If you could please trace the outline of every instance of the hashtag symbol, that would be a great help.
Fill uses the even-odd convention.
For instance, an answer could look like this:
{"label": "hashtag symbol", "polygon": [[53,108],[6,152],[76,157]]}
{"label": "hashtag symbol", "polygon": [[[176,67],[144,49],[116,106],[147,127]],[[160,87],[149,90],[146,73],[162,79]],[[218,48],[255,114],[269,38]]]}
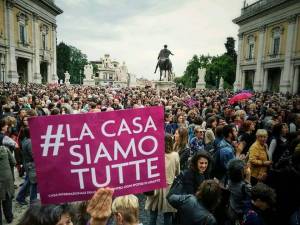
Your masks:
{"label": "hashtag symbol", "polygon": [[[53,148],[53,156],[57,156],[58,154],[59,147],[64,146],[64,143],[60,140],[66,135],[62,134],[63,126],[64,125],[58,125],[58,128],[56,133],[52,134],[53,125],[49,125],[47,128],[46,134],[41,136],[41,139],[45,140],[43,144],[41,144],[41,146],[43,149],[42,157],[43,156],[48,156],[48,154],[49,148]],[[55,139],[54,142],[49,142],[53,140],[54,139]]]}

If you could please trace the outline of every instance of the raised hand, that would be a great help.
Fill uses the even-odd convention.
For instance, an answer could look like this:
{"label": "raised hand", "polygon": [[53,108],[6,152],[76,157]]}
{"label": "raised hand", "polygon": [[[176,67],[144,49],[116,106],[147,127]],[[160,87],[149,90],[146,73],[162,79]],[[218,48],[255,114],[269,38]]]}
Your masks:
{"label": "raised hand", "polygon": [[91,218],[90,224],[93,225],[99,225],[106,224],[106,222],[110,216],[111,214],[112,197],[113,193],[113,189],[109,188],[101,188],[97,190],[97,191],[89,202],[87,208],[87,212],[90,214]]}

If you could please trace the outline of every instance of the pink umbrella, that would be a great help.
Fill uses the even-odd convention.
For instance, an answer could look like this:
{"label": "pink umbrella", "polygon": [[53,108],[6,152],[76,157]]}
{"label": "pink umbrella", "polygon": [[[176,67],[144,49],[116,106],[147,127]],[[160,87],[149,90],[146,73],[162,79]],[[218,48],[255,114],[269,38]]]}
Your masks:
{"label": "pink umbrella", "polygon": [[244,93],[240,93],[235,95],[231,98],[230,98],[228,102],[230,103],[228,104],[232,104],[231,105],[242,100],[251,98],[253,95],[252,93],[246,92],[242,92]]}

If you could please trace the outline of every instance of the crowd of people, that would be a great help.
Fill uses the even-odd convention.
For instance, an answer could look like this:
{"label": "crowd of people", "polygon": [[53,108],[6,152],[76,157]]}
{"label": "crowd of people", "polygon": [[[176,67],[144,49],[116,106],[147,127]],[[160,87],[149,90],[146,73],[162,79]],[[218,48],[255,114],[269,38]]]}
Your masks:
{"label": "crowd of people", "polygon": [[[0,224],[2,225],[2,210],[7,223],[13,222],[12,198],[20,205],[31,205],[18,224],[50,225],[81,224],[113,224],[112,219],[118,224],[139,224],[139,201],[133,194],[112,199],[113,189],[107,188],[98,190],[90,201],[69,205],[40,205],[38,198],[38,186],[30,136],[28,125],[28,118],[38,116],[100,112],[155,106],[163,106],[165,110],[165,150],[166,188],[146,192],[145,210],[149,211],[149,225],[157,224],[158,214],[162,214],[165,225],[177,224],[188,225],[199,224],[208,225],[219,224],[229,225],[242,224],[247,225],[300,224],[300,97],[296,95],[275,93],[252,93],[252,97],[229,104],[229,99],[235,94],[231,91],[203,90],[176,88],[159,92],[151,87],[143,88],[85,87],[77,86],[29,84],[25,85],[8,83],[0,85],[0,175],[0,199],[1,203]],[[24,182],[20,188],[14,184],[15,176],[24,177]],[[29,202],[25,201],[29,193]]]}

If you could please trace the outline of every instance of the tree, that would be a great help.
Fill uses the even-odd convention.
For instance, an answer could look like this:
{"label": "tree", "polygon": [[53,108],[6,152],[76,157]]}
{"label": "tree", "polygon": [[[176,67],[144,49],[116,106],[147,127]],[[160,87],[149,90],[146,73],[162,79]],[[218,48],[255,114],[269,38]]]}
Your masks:
{"label": "tree", "polygon": [[225,88],[232,88],[235,78],[234,73],[235,75],[235,65],[232,58],[226,54],[221,55],[223,56],[217,56],[212,58],[211,62],[207,67],[207,69],[205,79],[208,88],[209,87],[213,87],[218,88],[221,76],[222,78],[223,76]]}
{"label": "tree", "polygon": [[200,55],[200,57],[199,57],[196,55],[194,55],[192,59],[188,62],[188,66],[187,66],[183,76],[182,78],[182,82],[185,87],[195,87],[199,77],[198,76],[198,69],[201,68],[206,68],[207,66],[210,62],[211,58],[210,56]]}
{"label": "tree", "polygon": [[58,79],[60,80],[64,80],[65,77],[64,73],[70,69],[70,61],[71,51],[70,47],[63,42],[62,42],[58,44],[57,49],[57,71]]}
{"label": "tree", "polygon": [[67,45],[65,43],[61,42],[57,47],[57,70],[58,76],[60,80],[64,80],[65,78],[64,74],[67,70],[71,75],[70,79],[70,83],[79,84],[81,84],[83,79],[84,66],[88,63],[87,56],[81,52],[82,51],[73,46]]}
{"label": "tree", "polygon": [[225,54],[231,57],[236,64],[237,58],[237,54],[235,50],[235,39],[232,37],[227,37],[227,42],[225,44],[226,52]]}

